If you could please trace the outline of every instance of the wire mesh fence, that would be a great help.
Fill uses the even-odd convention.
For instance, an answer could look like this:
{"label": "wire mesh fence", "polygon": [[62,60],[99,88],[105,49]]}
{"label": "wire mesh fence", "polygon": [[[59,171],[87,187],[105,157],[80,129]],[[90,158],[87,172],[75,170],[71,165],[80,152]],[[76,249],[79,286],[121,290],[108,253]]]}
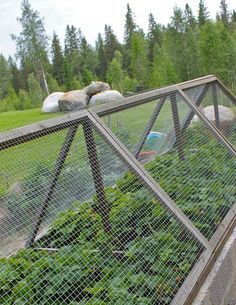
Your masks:
{"label": "wire mesh fence", "polygon": [[[199,86],[199,80],[186,84],[187,88],[173,86],[155,94],[145,93],[141,99],[134,96],[128,102],[100,107],[61,119],[55,119],[31,128],[0,135],[1,172],[0,207],[1,216],[0,221],[0,304],[178,304],[178,295],[181,295],[181,305],[185,302],[179,288],[195,286],[188,282],[191,271],[200,261],[206,251],[214,251],[211,241],[215,239],[219,244],[224,232],[219,235],[220,225],[234,209],[236,194],[236,155],[233,145],[235,130],[234,124],[227,134],[227,139],[232,141],[232,146],[208,121],[204,121],[195,106],[205,103],[212,86],[212,77]],[[205,271],[202,265],[199,272]],[[219,102],[222,98],[218,95]]]}
{"label": "wire mesh fence", "polygon": [[[161,110],[156,115],[155,121],[152,119],[146,122],[146,129],[142,121],[135,119],[143,113],[144,105],[138,106],[131,109],[124,110],[119,113],[120,123],[124,122],[126,133],[126,137],[124,141],[120,133],[121,128],[114,125],[109,126],[114,133],[140,161],[145,164],[145,168],[151,175],[155,179],[171,198],[191,220],[198,229],[204,234],[206,238],[210,239],[219,227],[221,222],[235,202],[236,188],[236,169],[235,156],[231,155],[227,148],[215,138],[210,129],[205,126],[198,116],[191,121],[187,129],[185,126],[186,118],[191,114],[192,110],[181,97],[179,93],[164,98],[164,103],[160,100],[156,102],[144,103],[147,109],[153,109],[153,103],[158,106],[162,105]],[[202,88],[196,93],[197,97]],[[107,118],[103,117],[105,123]]]}
{"label": "wire mesh fence", "polygon": [[[200,110],[214,126],[216,126],[220,131],[231,143],[235,149],[236,145],[236,120],[235,113],[236,105],[235,100],[228,90],[226,88],[222,87],[220,82],[214,82],[210,85],[205,86],[205,90],[204,95],[200,102],[197,102],[197,106],[199,106]],[[191,97],[193,101],[197,101],[198,97],[194,96],[194,92],[200,91],[201,89],[199,85],[197,88],[191,89],[186,90],[186,94]],[[195,115],[193,119],[196,123],[199,119]]]}

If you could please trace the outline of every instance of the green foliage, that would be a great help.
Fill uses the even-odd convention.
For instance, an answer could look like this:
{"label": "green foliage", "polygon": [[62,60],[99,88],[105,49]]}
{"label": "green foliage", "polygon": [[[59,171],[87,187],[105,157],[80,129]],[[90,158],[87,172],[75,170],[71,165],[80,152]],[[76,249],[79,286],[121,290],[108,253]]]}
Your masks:
{"label": "green foliage", "polygon": [[230,15],[231,15],[228,9],[228,5],[226,0],[221,0],[220,5],[220,18],[225,25],[228,26],[229,26],[230,20]]}
{"label": "green foliage", "polygon": [[39,83],[36,78],[34,74],[32,73],[30,74],[29,74],[27,82],[28,82],[29,93],[32,104],[34,108],[35,108],[40,105],[41,105],[42,102],[44,97],[42,90]]}
{"label": "green foliage", "polygon": [[10,67],[8,63],[2,54],[0,54],[0,100],[7,96],[7,92],[9,87],[11,83],[12,75],[10,69]]}
{"label": "green foliage", "polygon": [[177,82],[177,75],[173,64],[167,54],[165,50],[157,45],[156,45],[154,49],[154,56],[153,63],[149,85],[154,88],[163,86],[168,84],[172,84]]}
{"label": "green foliage", "polygon": [[61,89],[56,79],[54,78],[49,74],[47,74],[47,78],[48,88],[50,93],[61,91]]}
{"label": "green foliage", "polygon": [[124,93],[124,74],[125,74],[122,68],[122,55],[119,51],[115,51],[114,57],[113,59],[109,65],[107,75],[107,79],[110,84],[111,84],[112,88],[121,92],[122,93]]}
{"label": "green foliage", "polygon": [[[207,74],[210,73],[214,73],[223,80],[227,83],[229,74],[228,71],[233,67],[235,67],[236,61],[236,50],[234,41],[232,37],[225,26],[219,21],[215,23],[211,22],[207,22],[202,28],[200,35],[200,52],[202,64],[202,71]],[[224,47],[227,45],[227,48]]]}
{"label": "green foliage", "polygon": [[115,51],[119,49],[119,43],[115,34],[114,33],[114,32],[110,25],[105,25],[104,50],[105,51],[106,59],[107,63],[111,62],[114,57]]}
{"label": "green foliage", "polygon": [[[221,1],[216,20],[211,20],[204,0],[199,0],[198,13],[196,18],[189,4],[186,4],[184,10],[175,6],[169,25],[165,26],[157,23],[152,13],[149,14],[148,23],[148,32],[146,33],[137,25],[131,6],[127,4],[124,29],[124,40],[123,44],[119,42],[111,26],[105,25],[103,36],[99,33],[95,47],[90,45],[81,31],[73,25],[67,25],[65,31],[65,43],[63,49],[55,32],[54,32],[51,43],[51,64],[48,58],[48,45],[49,39],[45,31],[43,20],[37,11],[33,10],[28,0],[22,0],[22,14],[19,20],[22,30],[19,35],[11,35],[16,43],[18,66],[10,57],[8,61],[1,55],[0,61],[0,99],[7,98],[7,89],[10,84],[18,95],[20,89],[29,91],[27,80],[33,72],[43,92],[58,90],[54,78],[63,92],[83,87],[95,80],[109,81],[114,87],[122,92],[135,92],[138,88],[145,89],[167,85],[175,82],[179,82],[209,74],[215,74],[225,82],[233,92],[236,85],[235,71],[236,63],[236,16],[235,12],[230,12],[226,1]],[[17,104],[9,99],[0,102],[0,110],[22,109],[24,103]],[[31,107],[38,107],[38,98],[33,97]],[[117,56],[116,51],[120,52],[123,61]],[[47,85],[46,78],[50,84]]]}
{"label": "green foliage", "polygon": [[[65,75],[64,66],[64,61],[63,52],[60,43],[59,39],[55,32],[54,31],[53,36],[51,50],[52,56],[52,60],[53,76],[60,85],[62,85],[64,82]],[[52,92],[51,89],[50,92]]]}
{"label": "green foliage", "polygon": [[17,56],[22,62],[30,67],[30,73],[34,72],[37,77],[42,85],[42,89],[47,92],[47,85],[44,79],[45,69],[48,68],[48,61],[47,50],[49,37],[46,34],[44,26],[43,20],[40,16],[38,11],[34,11],[31,6],[28,0],[22,0],[21,4],[21,8],[22,12],[21,17],[17,19],[21,26],[21,33],[17,36],[12,34],[12,39],[16,42],[17,52]]}
{"label": "green foliage", "polygon": [[199,3],[198,18],[198,22],[199,26],[201,26],[205,24],[209,19],[209,12],[207,11],[207,7],[205,5],[204,0],[200,0]]}
{"label": "green foliage", "polygon": [[26,91],[22,89],[19,90],[18,98],[18,102],[15,106],[14,108],[17,110],[23,110],[32,108],[31,98],[30,97],[27,91]]}
{"label": "green foliage", "polygon": [[[70,209],[64,212],[60,213],[45,235],[37,242],[32,247],[58,248],[58,251],[50,253],[43,250],[29,249],[23,250],[9,259],[0,259],[0,290],[2,302],[20,302],[36,304],[49,304],[48,301],[64,305],[65,299],[68,304],[112,304],[118,302],[128,304],[169,304],[181,284],[197,260],[201,249],[195,241],[185,233],[171,215],[160,204],[133,173],[127,172],[125,176],[116,182],[115,186],[106,188],[106,196],[110,210],[109,214],[112,230],[109,235],[104,232],[103,221],[98,209],[97,196],[83,203],[75,202],[74,206],[75,210]],[[211,236],[229,208],[233,205],[235,196],[235,187],[223,179],[235,165],[234,159],[227,157],[227,151],[222,147],[216,144],[215,140],[210,141],[198,126],[187,132],[186,158],[185,162],[179,161],[178,154],[174,151],[158,157],[144,166],[177,203],[199,229]],[[194,146],[194,136],[195,132],[203,136],[198,138],[200,147],[194,155],[191,150]],[[204,223],[199,221],[199,214],[204,215]],[[202,163],[196,162],[201,156]],[[218,162],[223,159],[228,162]]]}
{"label": "green foliage", "polygon": [[11,110],[16,109],[17,106],[19,101],[15,91],[13,87],[10,84],[9,87],[7,89],[7,97],[1,100],[0,101],[0,112],[8,111]]}
{"label": "green foliage", "polygon": [[148,39],[148,57],[151,63],[152,61],[153,63],[154,55],[154,49],[156,45],[157,45],[161,46],[162,42],[162,35],[161,26],[157,24],[154,18],[153,14],[150,13],[149,16],[149,24],[147,37]]}
{"label": "green foliage", "polygon": [[130,54],[130,64],[131,74],[133,78],[137,80],[139,84],[144,85],[147,83],[148,75],[148,52],[147,43],[144,38],[143,33],[139,32],[134,32],[131,39],[131,44],[129,52]]}
{"label": "green foliage", "polygon": [[125,17],[125,22],[124,35],[124,39],[127,50],[131,45],[131,40],[134,33],[136,29],[136,25],[134,20],[133,13],[131,9],[129,4],[127,4],[127,11]]}

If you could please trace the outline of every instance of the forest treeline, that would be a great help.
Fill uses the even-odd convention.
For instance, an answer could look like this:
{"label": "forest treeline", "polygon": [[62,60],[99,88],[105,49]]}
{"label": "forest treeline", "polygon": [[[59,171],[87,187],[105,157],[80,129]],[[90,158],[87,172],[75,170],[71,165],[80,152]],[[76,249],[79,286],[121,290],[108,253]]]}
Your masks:
{"label": "forest treeline", "polygon": [[40,13],[32,8],[28,0],[23,0],[21,4],[21,16],[17,19],[21,27],[20,35],[11,35],[16,45],[16,55],[7,59],[0,54],[0,111],[20,110],[38,107],[49,93],[57,91],[65,91],[82,88],[95,80],[107,81],[114,88],[125,94],[141,91],[191,79],[208,74],[215,74],[234,91],[236,80],[236,12],[230,11],[226,0],[222,0],[219,4],[219,10],[214,20],[210,19],[208,9],[203,0],[199,1],[197,17],[193,13],[191,8],[187,2],[183,11],[179,6],[174,8],[168,25],[159,24],[151,12],[148,19],[148,32],[146,33],[137,24],[131,7],[128,3],[125,21],[123,43],[118,40],[111,26],[106,24],[104,28],[104,33],[98,33],[95,46],[90,45],[80,29],[72,25],[67,25],[65,31],[65,39],[62,43],[55,31],[51,39],[47,34]]}

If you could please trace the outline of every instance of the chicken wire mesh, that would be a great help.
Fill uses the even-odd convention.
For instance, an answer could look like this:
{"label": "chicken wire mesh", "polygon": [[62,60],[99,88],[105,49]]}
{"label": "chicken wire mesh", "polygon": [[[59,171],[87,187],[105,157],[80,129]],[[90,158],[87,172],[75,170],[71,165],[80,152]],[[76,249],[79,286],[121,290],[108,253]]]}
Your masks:
{"label": "chicken wire mesh", "polygon": [[[0,249],[1,255],[10,257],[0,259],[0,304],[170,304],[184,282],[188,281],[189,274],[209,245],[201,234],[210,240],[221,222],[235,202],[235,159],[228,149],[212,135],[211,128],[207,128],[200,120],[194,120],[192,110],[179,93],[159,97],[139,106],[103,116],[103,120],[120,140],[121,144],[112,134],[101,132],[103,124],[100,120],[94,123],[93,111],[86,112],[80,125],[72,121],[53,130],[42,131],[39,139],[33,135],[31,141],[1,151],[0,171],[3,175],[0,194],[2,232]],[[196,102],[205,98],[208,87],[199,86],[184,92]],[[140,162],[136,163],[122,147],[123,143]],[[182,216],[177,207],[183,211],[187,217]],[[16,252],[26,244],[26,249]],[[151,182],[148,173],[155,179]]]}
{"label": "chicken wire mesh", "polygon": [[29,142],[1,151],[0,173],[2,177],[0,203],[1,208],[0,233],[1,242],[0,249],[0,255],[5,256],[13,252],[23,245],[29,233],[30,227],[35,218],[40,212],[43,202],[47,186],[50,181],[54,163],[58,156],[66,134],[64,130],[60,132],[37,139],[33,139]]}
{"label": "chicken wire mesh", "polygon": [[[83,127],[86,134],[85,139],[80,126],[73,140],[71,147],[52,199],[44,214],[45,218],[40,227],[45,229],[42,235],[27,249],[21,251],[7,259],[1,259],[0,270],[0,304],[169,304],[190,271],[199,258],[204,248],[178,220],[176,216],[164,209],[157,197],[134,172],[130,166],[121,159],[118,152],[109,146],[87,120]],[[55,157],[58,150],[53,149],[57,142],[66,132],[62,131],[53,141],[43,137],[45,144],[52,145],[51,155]],[[89,185],[88,189],[81,191],[78,184],[82,182]],[[28,214],[27,209],[18,213],[18,220]],[[28,167],[22,162],[17,165],[24,171]],[[38,182],[40,174],[38,172],[35,178]],[[80,172],[86,167],[85,176]],[[64,177],[65,172],[69,172],[69,176]],[[43,188],[40,193],[46,193]],[[46,155],[50,156],[50,149]],[[58,215],[59,210],[63,211]]]}
{"label": "chicken wire mesh", "polygon": [[[197,115],[197,120],[189,105],[182,98],[180,94],[176,93],[155,102],[145,103],[145,105],[135,107],[125,110],[119,112],[120,124],[126,127],[126,136],[125,141],[120,135],[120,130],[117,126],[111,125],[110,127],[114,133],[126,146],[144,165],[144,167],[188,217],[205,237],[210,240],[219,227],[224,218],[235,203],[236,189],[236,163],[235,158],[222,143],[218,141],[212,133],[210,127],[206,127]],[[162,104],[161,110],[157,112],[155,118],[149,119],[145,126],[135,118],[142,114],[145,106],[149,109],[152,103]],[[200,97],[204,96],[203,92],[204,86],[192,90],[192,98],[198,99]],[[233,130],[229,139],[233,139],[234,135]],[[103,117],[105,123],[107,118]]]}
{"label": "chicken wire mesh", "polygon": [[[210,85],[206,85],[198,86],[184,91],[196,103],[200,110],[212,124],[216,126],[236,149],[236,100],[229,92],[229,96],[225,88],[221,86],[219,82],[214,82]],[[197,101],[199,97],[199,93],[204,92],[201,100]],[[195,114],[193,120],[197,122],[199,119]]]}

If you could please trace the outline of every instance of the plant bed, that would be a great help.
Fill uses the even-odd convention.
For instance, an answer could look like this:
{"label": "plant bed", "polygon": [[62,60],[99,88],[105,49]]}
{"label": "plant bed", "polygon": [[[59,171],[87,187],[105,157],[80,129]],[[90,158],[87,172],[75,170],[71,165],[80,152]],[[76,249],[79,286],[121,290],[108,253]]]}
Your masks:
{"label": "plant bed", "polygon": [[[70,209],[60,214],[49,229],[45,236],[33,244],[33,248],[20,251],[9,259],[0,259],[0,304],[91,304],[128,304],[138,305],[147,304],[169,304],[201,254],[203,250],[199,244],[160,204],[133,173],[127,172],[123,178],[119,179],[114,187],[107,187],[105,191],[109,207],[109,219],[111,226],[111,232],[105,232],[102,218],[96,197],[83,203],[74,202],[74,209]],[[186,158],[184,162],[179,161],[178,154],[174,151],[157,157],[152,161],[145,165],[145,167],[193,222],[200,231],[210,238],[214,233],[227,212],[234,203],[236,194],[235,179],[225,181],[224,177],[233,172],[236,166],[234,159],[230,157],[226,149],[218,145],[216,150],[216,142],[208,140],[203,136],[196,151],[192,152],[193,146],[189,141],[186,146]],[[201,157],[202,163],[196,162]],[[184,197],[178,194],[185,193]],[[220,160],[226,160],[223,164]]]}

